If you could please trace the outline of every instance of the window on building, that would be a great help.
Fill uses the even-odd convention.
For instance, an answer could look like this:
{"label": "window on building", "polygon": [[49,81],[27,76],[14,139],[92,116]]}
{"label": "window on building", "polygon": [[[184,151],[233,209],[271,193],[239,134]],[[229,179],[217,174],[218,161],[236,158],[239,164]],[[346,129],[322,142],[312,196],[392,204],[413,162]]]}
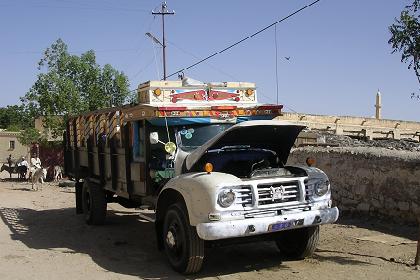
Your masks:
{"label": "window on building", "polygon": [[13,140],[12,139],[9,143],[9,149],[11,150],[15,149],[15,141]]}

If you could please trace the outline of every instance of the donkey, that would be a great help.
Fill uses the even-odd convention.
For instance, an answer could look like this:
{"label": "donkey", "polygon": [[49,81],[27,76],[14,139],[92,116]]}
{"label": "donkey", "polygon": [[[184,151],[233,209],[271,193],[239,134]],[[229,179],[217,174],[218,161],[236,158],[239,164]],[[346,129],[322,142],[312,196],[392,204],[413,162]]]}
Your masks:
{"label": "donkey", "polygon": [[47,173],[47,169],[43,168],[39,168],[35,170],[35,171],[32,175],[31,181],[32,183],[32,188],[34,191],[34,185],[36,185],[36,190],[38,190],[38,186],[39,180],[41,183],[41,191],[42,189],[42,183],[43,185],[45,178],[46,180]]}
{"label": "donkey", "polygon": [[55,165],[54,168],[54,181],[56,182],[62,179],[63,177],[62,173],[62,169],[61,166],[57,165]]}
{"label": "donkey", "polygon": [[9,174],[11,179],[12,177],[12,173],[17,173],[19,178],[22,179],[26,178],[27,168],[26,166],[9,166],[5,164],[4,163],[1,167],[0,172],[4,171],[5,169]]}

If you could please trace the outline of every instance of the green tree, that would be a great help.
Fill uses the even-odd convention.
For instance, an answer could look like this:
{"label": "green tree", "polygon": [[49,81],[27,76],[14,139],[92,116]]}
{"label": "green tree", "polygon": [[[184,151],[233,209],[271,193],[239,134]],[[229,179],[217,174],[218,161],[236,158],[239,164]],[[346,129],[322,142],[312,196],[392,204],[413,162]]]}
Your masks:
{"label": "green tree", "polygon": [[21,131],[20,135],[17,138],[18,140],[22,145],[27,147],[27,152],[29,155],[32,144],[35,144],[43,142],[46,140],[38,130],[33,127],[27,127],[25,130]]}
{"label": "green tree", "polygon": [[395,18],[395,23],[390,26],[389,29],[391,36],[388,43],[392,45],[393,53],[397,52],[401,52],[401,62],[408,63],[408,68],[413,69],[417,77],[419,84],[420,82],[420,12],[420,0],[414,0],[413,4],[406,6],[404,10],[401,13],[399,19]]}
{"label": "green tree", "polygon": [[60,38],[45,50],[42,60],[40,60],[38,69],[42,72],[38,74],[37,80],[25,96],[21,99],[27,111],[34,117],[44,116],[44,127],[51,129],[54,136],[61,135],[64,128],[64,123],[68,116],[112,106],[118,106],[123,104],[129,95],[129,84],[127,76],[122,72],[115,70],[111,65],[107,64],[103,67],[97,64],[95,54],[93,50],[88,51],[79,56],[70,54],[67,46]]}
{"label": "green tree", "polygon": [[6,129],[10,131],[18,131],[26,128],[32,125],[31,117],[29,113],[24,106],[20,105],[14,105],[0,108],[0,129]]}
{"label": "green tree", "polygon": [[21,133],[18,137],[18,141],[23,145],[28,147],[32,144],[37,143],[39,143],[42,139],[41,133],[36,129],[31,127],[32,128],[28,128],[21,132]]}

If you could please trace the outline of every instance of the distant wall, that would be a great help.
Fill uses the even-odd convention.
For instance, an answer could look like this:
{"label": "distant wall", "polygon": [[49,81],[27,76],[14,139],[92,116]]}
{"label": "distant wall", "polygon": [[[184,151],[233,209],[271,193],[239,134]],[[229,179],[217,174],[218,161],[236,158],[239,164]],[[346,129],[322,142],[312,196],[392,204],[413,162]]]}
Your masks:
{"label": "distant wall", "polygon": [[332,194],[334,202],[341,211],[356,212],[373,216],[380,216],[387,217],[400,222],[415,223],[417,219],[420,223],[420,153],[401,151],[395,151],[379,148],[358,147],[354,148],[335,148],[306,147],[295,149],[290,156],[288,164],[303,164],[308,156],[314,156],[317,162],[315,166],[326,172],[332,185]]}
{"label": "distant wall", "polygon": [[396,139],[407,138],[420,141],[420,122],[397,120],[379,119],[362,117],[340,116],[333,116],[319,115],[296,113],[284,112],[282,116],[277,117],[277,119],[299,123],[315,130],[320,130],[333,132],[339,135],[344,135],[360,137],[365,137],[369,139],[382,138]]}

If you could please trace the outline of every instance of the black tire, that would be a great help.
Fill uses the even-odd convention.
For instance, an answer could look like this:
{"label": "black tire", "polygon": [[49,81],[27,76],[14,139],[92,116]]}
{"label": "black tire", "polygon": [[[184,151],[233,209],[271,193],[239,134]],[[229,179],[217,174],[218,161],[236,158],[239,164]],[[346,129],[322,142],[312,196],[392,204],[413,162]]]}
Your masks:
{"label": "black tire", "polygon": [[82,196],[83,192],[83,182],[77,181],[75,184],[75,198],[76,210],[76,214],[82,214],[83,212],[83,200]]}
{"label": "black tire", "polygon": [[165,253],[173,269],[181,273],[188,274],[195,273],[201,270],[204,257],[204,240],[200,239],[196,231],[195,227],[191,226],[188,219],[187,212],[181,204],[173,204],[168,209],[165,215],[163,227],[163,232],[162,236],[164,245]]}
{"label": "black tire", "polygon": [[87,180],[85,180],[83,186],[82,196],[83,204],[83,211],[85,218],[86,223],[90,225],[100,225],[104,223],[106,215],[107,203],[106,199],[106,195],[103,189],[98,185],[91,183]]}
{"label": "black tire", "polygon": [[302,228],[298,229],[285,231],[280,233],[280,236],[275,240],[276,244],[279,249],[281,254],[286,257],[294,259],[303,259],[312,256],[317,246],[319,239],[319,226],[314,226],[312,227]]}

